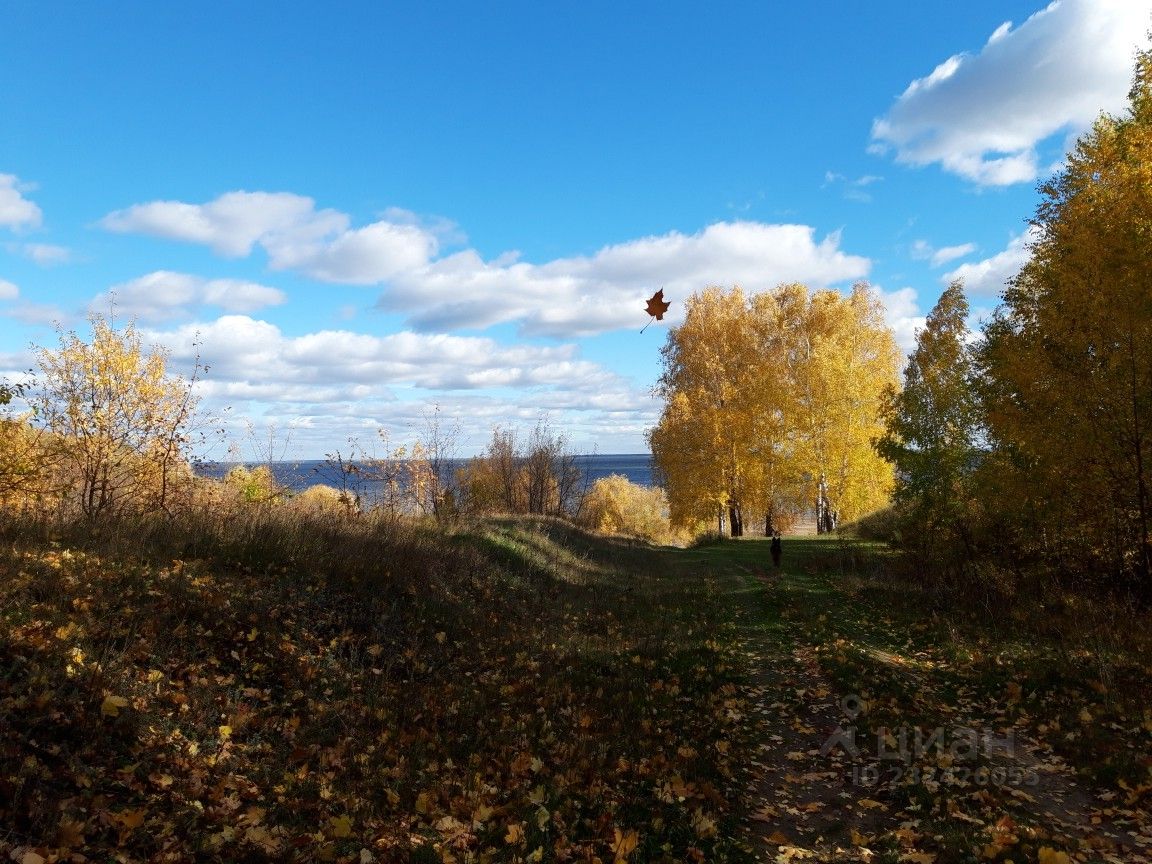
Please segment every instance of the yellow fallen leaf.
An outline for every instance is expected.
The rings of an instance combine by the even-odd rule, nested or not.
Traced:
[[[865,847],[871,840],[873,836],[863,834],[854,828],[850,828],[850,838],[853,845],[859,847]]]
[[[777,810],[767,804],[750,814],[749,818],[755,821],[770,822],[774,820],[779,814]]]
[[[518,823],[514,823],[509,826],[506,834],[504,838],[505,842],[510,845],[518,844],[524,842],[524,831],[522,826]]]
[[[622,864],[627,861],[628,856],[634,851],[638,844],[638,835],[637,831],[633,829],[623,832],[617,827],[614,831],[615,840],[613,845],[614,857],[614,864]]]
[[[433,827],[438,831],[445,835],[453,836],[462,832],[468,828],[461,821],[450,815],[445,815],[435,822]]]
[[[218,727],[219,736],[223,740],[228,740],[231,736],[233,731],[231,726],[227,725],[222,725]]]
[[[140,827],[144,823],[146,812],[143,808],[135,810],[126,810],[115,814],[111,817],[125,830],[133,830]]]
[[[1040,847],[1038,855],[1038,860],[1039,864],[1071,864],[1071,860],[1066,852],[1054,850],[1050,847]]]
[[[123,697],[111,695],[106,695],[101,705],[101,715],[105,717],[115,717],[119,715],[121,709],[126,708],[129,704],[128,700]]]
[[[332,837],[339,838],[345,838],[350,836],[352,832],[352,821],[346,814],[345,816],[335,817],[330,820],[330,831]]]

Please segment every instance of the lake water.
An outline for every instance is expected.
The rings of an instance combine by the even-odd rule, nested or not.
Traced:
[[[576,462],[589,485],[599,478],[615,474],[622,474],[637,485],[653,487],[653,473],[650,453],[636,454],[600,454],[575,456]],[[333,466],[322,460],[307,460],[295,462],[285,461],[271,463],[273,474],[278,482],[293,491],[300,491],[314,485],[321,484],[338,488],[340,484],[340,472]],[[201,476],[217,478],[223,477],[230,469],[238,464],[245,464],[251,467],[260,463],[213,462],[196,465],[196,473]],[[468,459],[453,460],[453,464],[464,465]]]

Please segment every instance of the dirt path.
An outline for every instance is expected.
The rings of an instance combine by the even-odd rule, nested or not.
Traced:
[[[754,754],[744,767],[750,841],[758,861],[882,861],[942,864],[949,862],[1152,862],[1151,786],[1091,787],[1035,730],[1035,720],[1019,704],[1024,697],[1008,681],[1006,697],[990,697],[934,647],[930,627],[896,647],[891,637],[902,625],[888,621],[859,597],[850,597],[813,564],[821,541],[806,541],[808,556],[795,553],[779,576],[755,563],[760,552],[744,551],[727,562],[757,589],[739,594],[745,658],[754,676],[747,693]]]

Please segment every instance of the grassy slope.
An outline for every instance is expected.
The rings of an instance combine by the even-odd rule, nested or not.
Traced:
[[[373,860],[716,861],[720,860],[1029,861],[1063,848],[1085,860],[1141,860],[1140,831],[1148,832],[1148,658],[1112,642],[1089,653],[1053,638],[1011,637],[953,615],[927,613],[924,598],[890,580],[887,557],[873,546],[786,538],[783,573],[772,573],[765,542],[750,540],[681,551],[593,537],[552,521],[494,520],[462,528],[450,537],[423,530],[281,528],[255,521],[134,543],[152,554],[125,556],[122,543],[11,541],[0,559],[0,852],[107,860],[114,849],[127,860]],[[1012,762],[984,754],[959,759],[948,776],[940,751],[903,761],[876,761],[877,734],[940,728],[1013,729],[1020,746]],[[819,750],[836,727],[856,726],[859,758]],[[848,719],[842,699],[859,695],[865,708]],[[1012,781],[1011,767],[1034,771],[1038,782]]]
[[[762,718],[758,751],[749,773],[749,804],[765,858],[781,860],[945,862],[1067,860],[1135,862],[1152,858],[1152,714],[1149,710],[1152,682],[1146,634],[1137,625],[1105,635],[1072,620],[1086,617],[1086,608],[1025,623],[1005,607],[986,617],[936,609],[916,589],[893,578],[892,558],[881,547],[826,538],[786,539],[783,575],[764,580],[765,541],[731,543],[694,553],[702,565],[744,573],[763,590],[743,593],[743,632],[749,667],[761,670],[752,680],[752,715]],[[821,753],[833,731],[854,727],[860,755],[853,759],[840,747]],[[965,745],[969,729],[1004,741],[1012,735],[1012,753]],[[916,735],[926,744],[938,728],[943,738],[915,754]]]
[[[728,742],[736,720],[725,704],[736,674],[717,638],[727,627],[715,582],[663,567],[664,554],[634,543],[591,538],[557,522],[487,521],[446,536],[431,529],[286,525],[256,518],[148,538],[122,531],[108,541],[9,541],[0,553],[0,851],[50,859],[82,855],[95,860],[221,860],[723,860],[738,856]]]

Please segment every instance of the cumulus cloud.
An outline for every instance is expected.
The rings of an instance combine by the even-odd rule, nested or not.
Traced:
[[[237,191],[225,194],[206,204],[192,204],[176,201],[155,201],[112,212],[99,221],[102,228],[119,233],[139,233],[209,246],[220,256],[233,258],[247,256],[257,242],[265,246],[282,243],[305,244],[347,229],[348,216],[329,210],[317,211],[311,198],[290,193],[274,193]]]
[[[503,346],[491,339],[405,331],[381,337],[332,329],[290,338],[273,324],[243,315],[226,315],[207,325],[187,324],[169,332],[150,331],[149,339],[169,347],[176,362],[199,356],[212,367],[212,380],[230,392],[246,393],[252,387],[265,388],[284,401],[313,400],[318,392],[327,393],[326,402],[338,393],[353,399],[355,388],[417,387],[430,390],[551,387],[602,392],[621,386],[622,378],[592,362],[578,359],[576,346]]]
[[[925,77],[912,82],[885,116],[875,121],[871,132],[876,152],[894,151],[897,161],[914,165],[940,164],[945,169],[982,185],[1005,185],[1036,180],[1041,169],[1036,145],[1056,133],[1077,133],[1089,127],[1102,110],[1116,114],[1125,107],[1135,51],[1152,19],[1152,0],[1102,3],[1097,0],[1058,0],[1014,28],[1010,21],[998,27],[978,53],[952,55]]]
[[[118,312],[147,321],[165,320],[190,315],[201,306],[215,306],[230,312],[245,313],[284,303],[287,298],[283,291],[257,283],[231,279],[208,279],[193,275],[168,271],[156,271],[115,286],[107,292],[97,295],[89,305],[90,310],[101,311],[113,304]]]
[[[413,325],[423,330],[481,327],[516,320],[527,335],[583,336],[644,323],[643,297],[660,286],[674,302],[709,284],[728,285],[738,283],[753,290],[797,280],[818,288],[867,275],[870,261],[841,251],[836,233],[818,240],[812,227],[801,225],[769,225],[751,222],[716,223],[694,234],[672,232],[605,247],[593,255],[559,259],[537,265],[507,257],[485,262],[473,249],[459,252],[392,279],[380,302],[385,309],[409,312]]]
[[[19,297],[19,289],[17,285],[4,279],[0,279],[0,300],[11,300]]]
[[[424,226],[409,213],[398,209],[389,210],[381,220],[352,230],[348,215],[329,209],[317,210],[312,198],[284,192],[276,193],[235,191],[203,204],[159,200],[108,213],[99,223],[105,229],[120,233],[139,233],[208,246],[221,256],[232,258],[248,256],[258,244],[266,252],[272,270],[296,270],[323,281],[351,284],[377,284],[404,270],[423,265],[438,251],[438,237],[447,230],[443,222]]]
[[[877,292],[884,305],[886,322],[892,329],[898,346],[905,355],[910,354],[915,346],[917,333],[926,324],[926,316],[920,312],[916,289],[907,287],[889,292],[877,288]]]
[[[943,276],[943,282],[950,282],[958,279],[963,280],[966,292],[973,297],[995,298],[999,296],[1006,286],[1008,280],[1017,274],[1022,266],[1028,261],[1030,253],[1028,247],[1037,237],[1036,228],[1030,228],[1020,235],[1013,237],[1004,251],[981,261],[963,264]]]
[[[28,187],[19,183],[17,176],[6,174],[0,174],[0,226],[13,229],[32,228],[38,227],[42,220],[42,212],[35,203],[25,198],[23,194]]]
[[[932,267],[940,267],[952,261],[970,254],[976,250],[976,244],[972,243],[961,244],[939,248],[935,248],[925,240],[917,240],[911,245],[910,256],[917,260],[929,260]]]
[[[347,216],[330,210],[316,211],[311,199],[284,193],[233,192],[204,205],[153,201],[110,214],[100,224],[113,231],[136,231],[205,244],[224,255],[248,255],[257,244],[266,251],[272,269],[289,269],[326,282],[383,286],[380,307],[409,316],[409,324],[420,331],[486,327],[516,321],[526,335],[583,336],[644,323],[642,297],[663,285],[668,297],[683,297],[705,285],[740,283],[752,290],[794,280],[820,288],[866,276],[870,260],[841,251],[838,233],[818,239],[810,225],[719,222],[693,234],[674,232],[607,246],[593,255],[557,259],[539,264],[523,261],[513,252],[486,261],[474,248],[441,255],[442,244],[458,239],[454,226],[443,222],[427,223],[405,211],[388,210],[379,221],[353,229]]]

